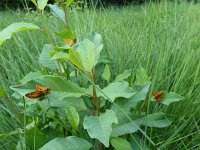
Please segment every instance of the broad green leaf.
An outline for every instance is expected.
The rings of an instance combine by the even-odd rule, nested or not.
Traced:
[[[171,93],[167,93],[165,94],[163,99],[161,99],[160,103],[164,104],[165,105],[170,105],[171,103],[179,101],[184,99],[185,98],[173,92],[169,92]]]
[[[122,74],[120,74],[115,78],[114,82],[117,82],[122,81],[126,79],[130,76],[131,76],[131,70],[124,70]]]
[[[117,150],[133,150],[130,143],[126,140],[125,139],[120,137],[115,137],[117,138],[111,138],[111,140],[110,141],[112,146]]]
[[[136,70],[136,76],[137,84],[143,84],[147,82],[148,82],[148,76],[144,68],[140,67],[140,68]]]
[[[31,23],[22,22],[20,23],[14,23],[10,25],[4,29],[0,32],[0,47],[3,43],[3,42],[7,41],[6,40],[11,38],[13,34],[14,34],[21,31],[28,30],[37,30],[41,29],[37,26]]]
[[[48,76],[39,77],[41,78],[36,78],[32,80],[27,82],[27,83],[15,86],[12,86],[11,89],[19,93],[24,96],[28,93],[34,91],[35,91],[35,86],[38,85],[51,88],[51,90],[49,96],[54,98],[58,100],[61,100],[66,97],[79,97],[85,93],[84,89],[81,88],[75,84],[71,82],[60,77],[56,76],[46,75]]]
[[[73,0],[67,0],[66,5],[68,7],[75,1]]]
[[[67,30],[66,29],[60,32],[55,32],[56,34],[57,35],[63,38],[74,38],[74,34],[71,32],[73,31]]]
[[[160,112],[158,113],[151,114],[144,116],[143,116],[137,119],[134,119],[133,122],[128,122],[123,124],[119,126],[114,127],[111,134],[112,137],[116,137],[127,134],[132,133],[138,132],[139,126],[143,125],[151,127],[162,128],[169,126],[173,122],[174,118],[172,117],[167,117],[164,113]]]
[[[111,76],[110,69],[108,64],[106,64],[104,70],[103,74],[101,75],[105,80],[109,82]]]
[[[38,0],[38,8],[43,11],[47,4],[48,0]]]
[[[65,23],[66,23],[65,18],[65,14],[63,10],[56,5],[48,4],[49,8],[50,7],[52,14],[53,14],[59,18]]]
[[[38,71],[36,72],[31,72],[25,75],[21,81],[21,83],[25,83],[35,78],[38,78],[43,76],[45,75],[41,74],[42,73]]]
[[[69,59],[75,66],[84,71],[84,68],[83,63],[82,63],[80,54],[75,50],[71,49],[69,49]]]
[[[101,116],[89,116],[91,117],[85,116],[83,124],[85,130],[86,128],[89,135],[91,138],[95,138],[97,139],[107,147],[109,147],[109,140],[112,129],[112,125],[113,123],[117,124],[118,123],[117,118],[114,113],[114,112],[110,110],[106,110],[106,112],[105,113],[100,115]]]
[[[149,90],[149,88],[151,84],[152,83],[148,82],[147,83],[140,85],[134,85],[133,87],[133,91],[134,89],[137,93],[132,97],[128,99],[121,98],[116,100],[115,102],[115,106],[114,104],[111,106],[111,108],[115,113],[117,117],[119,122],[123,122],[120,120],[122,120],[127,116],[124,116],[124,113],[128,115],[128,112],[129,114],[131,108],[136,106],[137,105],[139,101],[145,100],[147,94]],[[123,113],[120,111],[118,107],[121,107],[120,108],[123,112]],[[116,105],[118,106],[117,108]]]
[[[151,127],[162,128],[169,126],[173,122],[174,118],[173,117],[169,117],[163,113],[161,112],[157,112],[159,113],[150,114],[135,120],[137,123],[143,125]]]
[[[57,108],[68,109],[66,108],[71,106],[74,107],[77,111],[86,110],[87,108],[82,98],[78,97],[80,98],[71,97],[67,97],[61,100],[55,99],[55,98],[50,96],[48,99],[48,100],[39,101],[38,104],[39,102],[40,107],[44,110],[48,110],[50,106],[51,107],[59,107]]]
[[[139,85],[135,85],[133,86],[133,90],[136,90],[138,92],[136,93],[138,94],[134,95],[133,100],[134,101],[136,102],[134,106],[133,104],[132,107],[136,106],[139,101],[144,100],[146,99],[147,95],[148,91],[149,93],[149,87],[150,89],[151,82],[147,82]]]
[[[80,56],[80,58],[84,68],[87,72],[91,72],[93,67],[95,66],[98,61],[100,54],[99,52],[95,51],[95,44],[89,40],[87,39],[85,39],[81,42],[80,42],[77,48],[77,50]]]
[[[54,51],[53,46],[50,44],[45,44],[43,47],[41,54],[39,56],[39,60],[40,64],[44,67],[46,67],[50,69],[57,69],[59,68],[58,63],[56,60],[51,60],[51,58],[49,54],[49,53]]]
[[[136,94],[136,92],[130,88],[127,82],[125,81],[121,81],[123,82],[117,82],[111,83],[106,87],[103,89],[102,88],[103,93],[99,92],[99,95],[97,96],[102,96],[106,99],[108,99],[109,98],[113,103],[115,99],[119,97],[129,98]]]
[[[56,138],[52,140],[46,144],[41,148],[38,150],[89,150],[92,146],[89,142],[83,139],[73,136],[69,136],[65,138]]]
[[[69,54],[65,52],[56,52],[52,58],[50,59],[53,60],[68,60],[69,58]]]
[[[102,43],[102,36],[96,32],[94,31],[93,31],[89,33],[87,37],[88,37],[88,39],[94,43],[96,47],[100,47],[98,46],[102,47],[103,46]]]
[[[74,129],[77,129],[79,125],[79,115],[75,108],[71,106],[69,106],[65,112],[70,123]]]
[[[34,4],[37,8],[37,4],[36,0],[31,0]]]
[[[134,121],[133,122],[125,123],[122,125],[115,127],[113,127],[113,129],[111,133],[112,138],[113,137],[117,137],[123,135],[137,132],[139,129],[140,124],[136,124],[138,123]]]

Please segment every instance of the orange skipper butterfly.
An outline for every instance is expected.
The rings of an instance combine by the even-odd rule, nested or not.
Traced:
[[[44,96],[50,93],[51,89],[47,87],[39,86],[37,86],[35,87],[36,91],[29,93],[28,92],[25,96],[29,98],[34,99],[38,98],[42,96]]]
[[[70,38],[66,38],[64,39],[65,43],[66,43],[70,46],[74,45],[77,41],[77,39]]]
[[[161,92],[152,92],[152,96],[153,95],[155,100],[159,101],[163,95],[165,93]]]

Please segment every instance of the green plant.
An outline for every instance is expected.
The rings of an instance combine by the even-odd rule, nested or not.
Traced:
[[[66,43],[61,43],[56,46],[50,45],[45,45],[40,57],[40,63],[51,70],[49,73],[45,72],[37,72],[26,75],[19,86],[10,87],[20,95],[15,94],[16,99],[20,100],[19,106],[24,112],[24,128],[18,132],[22,135],[18,147],[25,146],[36,149],[42,147],[41,149],[55,149],[59,145],[66,149],[66,142],[69,149],[72,149],[71,144],[75,143],[83,149],[88,149],[92,146],[87,141],[91,142],[93,147],[103,149],[103,145],[109,147],[109,140],[114,148],[118,149],[147,146],[140,144],[140,140],[147,139],[153,144],[149,147],[155,146],[153,142],[144,131],[149,129],[146,127],[161,128],[169,126],[173,120],[173,117],[169,117],[160,111],[158,106],[168,105],[172,102],[182,100],[182,97],[174,93],[166,93],[161,101],[152,101],[149,91],[150,85],[149,78],[144,69],[140,68],[136,70],[127,70],[115,77],[110,71],[110,60],[100,55],[103,46],[101,36],[93,31],[83,40],[78,40],[76,44],[72,46]],[[43,101],[31,101],[22,96],[34,90],[35,85],[43,85],[51,88],[51,92],[48,96],[41,99]],[[36,25],[22,23],[24,24],[14,24],[3,31],[1,35],[10,35],[6,38],[1,38],[1,44],[10,37],[12,33],[26,29],[40,29]],[[64,38],[74,38],[73,32],[66,30],[57,34]],[[148,108],[152,114],[144,114]],[[125,143],[122,145],[119,143]]]

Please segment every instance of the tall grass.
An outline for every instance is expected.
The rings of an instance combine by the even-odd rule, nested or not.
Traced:
[[[152,82],[151,90],[161,90],[174,91],[185,97],[184,101],[165,107],[159,106],[160,109],[170,115],[175,115],[176,119],[172,125],[168,128],[160,130],[151,129],[147,130],[149,135],[156,144],[156,148],[167,149],[189,149],[198,148],[200,144],[199,124],[200,122],[199,114],[200,100],[200,45],[200,6],[188,3],[179,4],[173,3],[162,3],[158,4],[149,4],[145,6],[131,6],[118,8],[114,7],[108,9],[90,10],[85,10],[82,12],[70,12],[70,20],[71,28],[75,29],[78,37],[83,38],[88,31],[95,30],[102,34],[104,42],[104,53],[113,59],[112,72],[114,75],[121,72],[125,69],[130,68],[134,70],[140,66],[145,67]],[[0,117],[4,120],[0,122],[0,133],[8,132],[20,127],[20,123],[12,117],[16,115],[17,109],[13,98],[11,98],[12,91],[10,91],[9,86],[19,83],[25,74],[31,71],[36,71],[42,69],[38,61],[38,56],[42,48],[43,44],[52,42],[52,38],[47,38],[50,36],[45,33],[36,31],[29,31],[31,32],[21,33],[16,35],[9,41],[5,43],[0,49],[0,66],[1,68],[0,81],[7,94],[6,98],[1,98]],[[50,16],[46,23],[42,22],[41,16],[34,13],[0,12],[0,30],[13,22],[17,22],[21,21],[32,22],[43,27],[49,26],[54,31],[58,31],[64,26],[55,18]],[[17,141],[17,136],[11,141],[13,147]],[[147,113],[152,113],[153,111],[150,107]],[[8,144],[10,140],[6,140],[3,144]],[[57,40],[54,36],[52,33],[53,40]],[[5,145],[4,150],[8,147]]]

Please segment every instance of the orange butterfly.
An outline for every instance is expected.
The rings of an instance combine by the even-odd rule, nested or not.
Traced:
[[[159,101],[163,95],[165,93],[161,92],[152,92],[152,96],[153,95],[155,100]]]
[[[35,87],[36,91],[29,93],[28,92],[25,96],[32,99],[35,99],[45,95],[49,94],[51,89],[47,87],[39,86],[37,86]]]
[[[70,46],[74,45],[77,41],[77,39],[69,38],[65,38],[64,41]]]

